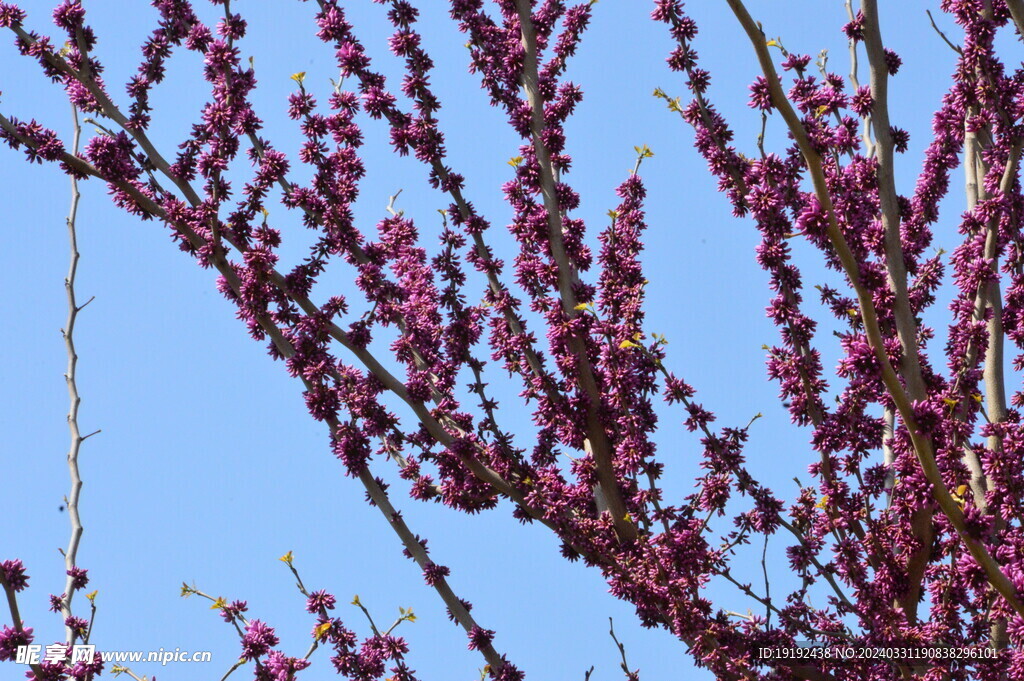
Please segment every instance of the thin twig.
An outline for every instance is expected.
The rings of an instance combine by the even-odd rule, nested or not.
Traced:
[[[369,468],[364,468],[358,476],[369,495],[372,502],[380,511],[394,531],[399,537],[406,549],[421,569],[425,569],[433,563],[419,538],[413,534],[398,511],[393,506],[387,493],[373,476]],[[468,632],[478,626],[475,620],[463,603],[455,594],[444,577],[440,575],[434,582],[433,587],[443,600],[453,618]],[[493,671],[500,671],[506,662],[490,643],[485,643],[480,650]]]
[[[110,671],[115,678],[121,674],[126,674],[136,681],[147,681],[147,676],[140,677],[131,670],[130,668],[118,665],[114,665]]]
[[[230,669],[222,676],[220,681],[225,681],[230,677],[232,673],[245,664],[245,660],[240,659],[234,663]]]
[[[70,252],[68,272],[64,281],[67,301],[67,318],[62,334],[64,340],[67,358],[66,382],[69,398],[69,407],[67,418],[70,440],[67,458],[71,486],[66,502],[71,529],[67,550],[63,551],[66,571],[65,590],[61,603],[61,612],[65,620],[72,616],[73,584],[75,579],[72,575],[83,530],[79,510],[80,493],[83,484],[80,475],[78,460],[81,444],[95,432],[83,437],[78,426],[78,416],[81,400],[77,385],[77,355],[74,338],[74,334],[78,313],[91,302],[92,298],[80,307],[77,303],[75,287],[79,258],[76,224],[80,196],[77,177],[70,173],[71,202],[66,222]],[[73,137],[70,154],[77,156],[79,152],[81,131],[77,108],[72,104]],[[65,625],[66,644],[72,644],[78,633],[70,626]]]
[[[765,589],[765,597],[767,601],[771,601],[770,584],[766,563],[768,544],[770,534],[765,532],[761,563]],[[765,627],[770,629],[771,621],[771,609],[766,607],[766,622]]]
[[[614,628],[613,619],[609,616],[609,633],[617,647],[621,658],[620,668],[621,668],[626,677],[627,681],[638,681],[639,677],[638,672],[631,671],[627,662],[625,646],[618,639],[615,633]]]
[[[926,9],[926,13],[930,19],[931,25],[933,28],[947,45],[958,54],[962,56],[963,52],[961,48],[950,41],[946,35],[937,25],[930,9]]]
[[[395,194],[389,197],[389,202],[386,208],[388,213],[395,217],[401,217],[404,213],[404,211],[396,211],[395,207],[395,203],[403,191],[400,187]]]
[[[855,92],[860,89],[859,74],[859,62],[857,44],[858,41],[851,38],[849,41],[850,69],[850,82]],[[871,136],[871,119],[870,114],[861,117],[862,123],[862,138],[865,148],[865,155],[870,158],[874,156],[876,148]],[[852,5],[852,0],[845,0],[845,7],[848,18],[851,23],[856,20]]]
[[[14,587],[8,582],[3,570],[0,570],[0,587],[4,591],[12,621],[13,629],[21,635],[25,636],[25,629],[22,621]],[[37,678],[44,678],[44,673],[40,664],[31,664],[30,667],[35,674]]]

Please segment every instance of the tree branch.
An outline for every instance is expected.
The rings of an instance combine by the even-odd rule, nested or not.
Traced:
[[[818,200],[828,217],[827,234],[856,293],[867,337],[881,367],[882,379],[910,436],[916,454],[926,478],[932,486],[933,497],[950,521],[993,587],[1017,613],[1024,615],[1024,603],[1014,586],[982,543],[969,532],[962,509],[949,493],[936,462],[932,442],[918,426],[911,401],[889,359],[872,297],[861,282],[859,265],[848,245],[837,221],[822,166],[821,159],[810,143],[801,121],[783,92],[761,30],[752,18],[741,0],[726,0],[749,38],[768,83],[773,103],[782,115],[795,138],[806,161]]]
[[[539,90],[537,46],[530,1],[526,0],[514,0],[519,17],[524,57],[522,85],[531,109],[531,130],[534,150],[540,167],[540,181],[543,199],[548,218],[548,236],[552,255],[557,271],[558,287],[564,314],[571,319],[580,313],[576,309],[577,301],[573,287],[577,276],[564,248],[562,216],[556,191],[556,180],[549,150],[543,140],[544,120],[544,107]],[[601,395],[583,340],[575,333],[571,337],[570,344],[576,360],[579,381],[587,401],[587,432],[597,470],[598,480],[619,538],[625,541],[635,540],[638,528],[627,518],[627,510],[614,468],[614,449],[601,418]]]
[[[80,257],[77,245],[76,219],[80,197],[77,177],[70,175],[71,203],[66,221],[70,253],[68,272],[65,279],[65,286],[67,302],[67,318],[62,334],[64,340],[67,358],[66,381],[69,398],[69,410],[67,416],[70,440],[67,456],[71,485],[66,501],[71,528],[71,532],[67,548],[64,552],[65,568],[67,572],[64,595],[61,601],[61,612],[65,620],[72,615],[72,602],[75,590],[73,584],[75,579],[70,573],[76,566],[77,553],[83,531],[79,510],[79,502],[82,485],[78,463],[79,452],[82,444],[88,436],[83,437],[79,429],[78,416],[81,399],[78,391],[76,373],[78,357],[75,346],[74,333],[78,314],[83,307],[77,304],[75,287],[78,264]],[[73,132],[72,155],[78,155],[81,136],[81,128],[76,107],[72,106]],[[66,643],[72,644],[78,634],[69,626],[65,626]]]

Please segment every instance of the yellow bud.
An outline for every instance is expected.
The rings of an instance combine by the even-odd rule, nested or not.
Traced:
[[[290,78],[301,86],[304,80],[305,76],[305,72],[298,72],[291,75]]]
[[[653,153],[648,146],[645,144],[641,146],[634,146],[634,149],[641,158],[648,158],[653,157]]]
[[[287,553],[279,558],[279,560],[291,566],[293,559],[293,551],[288,551]]]
[[[962,510],[965,506],[965,495],[968,489],[967,485],[961,485],[956,488],[956,490],[950,495]]]

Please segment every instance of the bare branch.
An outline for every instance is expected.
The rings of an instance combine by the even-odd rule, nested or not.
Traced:
[[[628,681],[639,681],[639,673],[630,670],[627,660],[625,646],[618,639],[615,633],[613,619],[609,616],[609,633],[615,644],[619,652],[621,659],[620,667]]]
[[[76,302],[75,285],[80,254],[78,250],[76,224],[80,196],[77,177],[70,175],[71,203],[66,221],[70,253],[69,269],[65,279],[65,286],[67,302],[67,317],[63,334],[67,358],[65,378],[69,397],[69,409],[67,417],[70,439],[67,460],[71,484],[70,492],[66,498],[71,531],[67,548],[64,552],[66,575],[64,596],[61,601],[61,611],[65,620],[72,615],[72,602],[75,590],[73,586],[74,578],[71,573],[76,566],[77,553],[83,531],[79,508],[79,502],[82,485],[78,461],[81,444],[95,432],[82,437],[78,422],[78,416],[81,399],[78,391],[76,374],[78,358],[75,346],[74,333],[78,314],[92,299],[80,306]],[[72,106],[73,134],[71,154],[77,156],[79,152],[81,128],[76,107]],[[72,644],[78,635],[72,627],[65,625],[66,643]]]
[[[926,13],[930,20],[931,26],[942,39],[953,51],[962,56],[963,52],[961,48],[950,41],[946,35],[937,25],[930,9],[926,9]]]

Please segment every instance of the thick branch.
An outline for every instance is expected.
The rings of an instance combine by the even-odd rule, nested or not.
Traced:
[[[524,51],[522,82],[531,110],[531,129],[534,149],[540,169],[541,192],[548,217],[548,236],[553,259],[557,269],[558,286],[564,314],[570,318],[579,314],[573,286],[576,280],[576,274],[564,248],[562,216],[556,191],[556,181],[550,153],[542,137],[544,129],[544,107],[539,88],[537,45],[530,4],[527,0],[516,0]],[[580,384],[587,399],[587,432],[594,458],[600,487],[620,539],[631,540],[637,537],[637,529],[627,517],[627,510],[614,468],[614,449],[601,418],[601,395],[583,340],[574,334],[570,342],[576,361]]]
[[[894,145],[888,111],[888,69],[878,21],[877,0],[861,0],[864,17],[864,41],[869,61],[872,101],[872,121],[876,142],[877,178],[881,218],[885,236],[886,269],[890,287],[894,296],[893,309],[897,332],[902,347],[901,370],[911,400],[924,400],[927,394],[921,372],[918,350],[918,328],[910,304],[907,289],[907,275],[900,233],[900,215],[894,175]]]
[[[1004,0],[1007,7],[1011,15],[1013,21],[1021,38],[1024,39],[1024,0]]]

